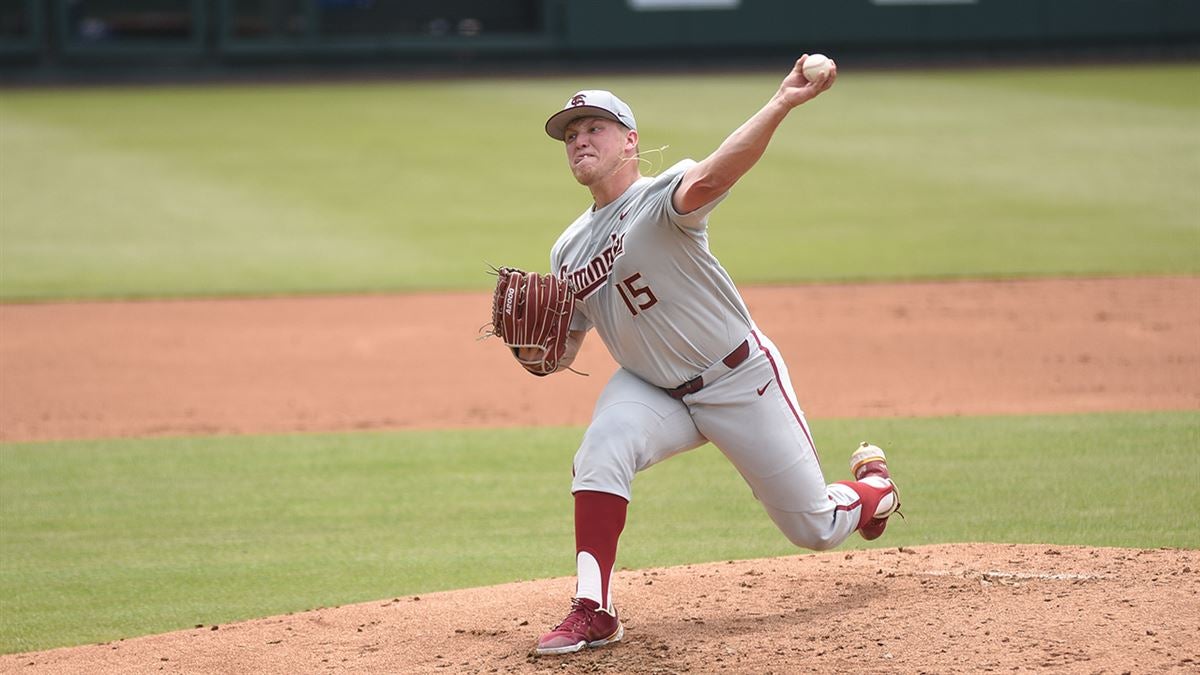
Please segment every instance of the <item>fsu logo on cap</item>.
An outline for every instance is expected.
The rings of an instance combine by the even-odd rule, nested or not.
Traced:
[[[584,94],[577,94],[570,101],[569,105],[574,106],[578,106],[585,105],[586,102]]]

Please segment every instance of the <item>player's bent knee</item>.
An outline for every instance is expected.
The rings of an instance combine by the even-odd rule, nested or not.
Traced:
[[[621,471],[602,466],[593,466],[585,465],[581,468],[577,467],[571,488],[572,492],[586,491],[603,492],[618,495],[630,501],[632,496],[631,490],[632,478]]]
[[[833,537],[833,531],[821,532],[802,527],[790,527],[781,530],[791,543],[797,547],[817,551],[825,551],[835,548],[842,541]]]
[[[815,551],[826,551],[837,547],[844,539],[836,539],[831,536],[815,536],[811,533],[807,533],[803,537],[789,537],[790,541],[795,545],[799,547]]]
[[[601,416],[596,419],[588,429],[574,459],[574,480],[572,486],[572,491],[592,490],[617,494],[628,499],[630,495],[630,486],[637,469],[638,456],[643,452],[647,437],[646,429],[635,418],[617,415]]]
[[[835,527],[828,513],[802,513],[781,511],[767,507],[768,513],[777,526],[793,545],[815,551],[825,551],[835,548],[845,540],[846,536]]]

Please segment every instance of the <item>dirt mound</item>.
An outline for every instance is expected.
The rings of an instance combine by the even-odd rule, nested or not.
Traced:
[[[1200,670],[1200,551],[1119,549],[1053,546],[963,544],[820,554],[618,572],[614,589],[627,631],[623,643],[563,657],[534,657],[529,650],[538,635],[563,617],[573,588],[572,578],[541,580],[388,600],[82,647],[0,657],[0,669],[6,672],[237,673],[393,672],[534,673],[566,672],[659,673],[695,672],[780,673],[968,672],[1046,670],[1075,673]]]

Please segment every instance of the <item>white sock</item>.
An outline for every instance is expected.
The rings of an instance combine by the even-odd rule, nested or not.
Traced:
[[[597,560],[588,551],[580,551],[577,555],[577,586],[576,597],[591,599],[603,608],[610,606],[602,598],[602,585],[600,568]]]

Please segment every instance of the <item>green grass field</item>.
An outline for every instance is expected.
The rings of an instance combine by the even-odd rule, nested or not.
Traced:
[[[0,446],[4,563],[0,571],[0,651],[30,650],[435,590],[573,574],[569,462],[583,430],[558,428],[434,433],[425,432],[8,444]],[[878,547],[978,540],[1139,547],[1200,547],[1194,515],[1200,508],[1200,483],[1179,468],[1193,466],[1200,433],[1200,412],[1069,416],[816,421],[813,428],[829,478],[843,477],[849,450],[863,437],[885,445],[903,492],[906,520],[894,522]],[[727,461],[710,445],[639,474],[619,563],[630,568],[797,553],[776,530]],[[847,549],[866,544],[855,537]]]
[[[645,150],[667,145],[664,162],[706,155],[771,94],[782,74],[594,77],[287,86],[0,90],[0,301],[486,288],[486,262],[546,269],[549,245],[589,200],[567,173],[561,148],[540,131],[545,117],[578,88],[611,87],[634,106]],[[581,429],[229,437],[0,444],[0,653],[89,642],[343,603],[572,573],[569,463]],[[712,246],[739,283],[1058,275],[1200,274],[1200,65],[842,74],[835,90],[789,119],[766,157],[713,216]],[[1200,440],[1200,412],[1027,417],[814,421],[828,476],[842,477],[846,452],[864,437],[888,447],[909,520],[895,523],[879,546],[964,541],[1200,547],[1200,484],[1193,469]],[[619,563],[632,568],[793,553],[720,453],[705,447],[639,475]]]
[[[770,97],[783,72],[758,75],[632,76],[288,86],[151,88],[0,92],[0,299],[298,293],[486,287],[485,262],[545,269],[553,239],[590,201],[566,170],[562,149],[541,131],[543,120],[579,87],[609,86],[631,103],[640,121],[643,150],[670,145],[656,165],[705,155]],[[1200,65],[920,73],[844,71],[835,90],[789,118],[768,154],[714,216],[713,247],[739,283],[815,280],[1188,273],[1200,271]]]

